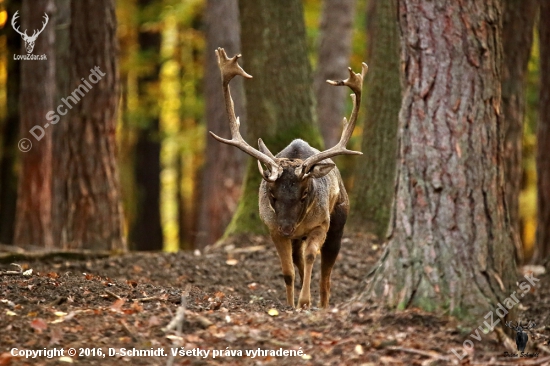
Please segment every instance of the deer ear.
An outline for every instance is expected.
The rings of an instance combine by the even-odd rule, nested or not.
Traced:
[[[309,172],[304,175],[304,178],[308,177],[319,178],[320,178],[328,174],[333,168],[334,170],[335,164],[333,163],[316,163],[309,171]]]

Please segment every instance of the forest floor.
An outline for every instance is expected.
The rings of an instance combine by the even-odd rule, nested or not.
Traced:
[[[284,284],[277,255],[269,239],[261,237],[240,237],[237,245],[228,243],[220,248],[202,253],[134,253],[97,259],[70,260],[55,256],[37,261],[17,261],[24,271],[33,270],[23,274],[4,257],[0,266],[0,365],[59,365],[69,363],[84,365],[209,365],[213,364],[246,365],[549,365],[550,353],[546,334],[550,335],[550,288],[548,275],[539,275],[540,285],[520,300],[520,319],[536,321],[538,327],[531,333],[526,352],[538,357],[505,357],[516,352],[515,344],[501,335],[502,331],[472,334],[453,319],[413,309],[397,312],[388,312],[357,301],[353,296],[365,287],[364,278],[384,249],[362,237],[345,237],[332,277],[332,292],[330,310],[295,310],[285,305]],[[316,262],[311,299],[317,303],[319,266]],[[25,350],[51,352],[32,358],[24,358]],[[467,339],[472,339],[473,349],[462,348]],[[147,350],[155,355],[137,355],[136,350]],[[172,357],[172,349],[184,354]],[[170,326],[171,322],[180,324],[180,328]]]

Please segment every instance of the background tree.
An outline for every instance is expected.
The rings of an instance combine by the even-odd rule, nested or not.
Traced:
[[[502,123],[500,86],[501,76],[501,2],[496,0],[451,1],[399,0],[399,21],[401,32],[401,58],[404,70],[404,95],[399,118],[398,173],[387,248],[375,269],[370,273],[366,296],[380,301],[395,309],[416,306],[433,311],[445,311],[469,321],[478,321],[483,314],[509,295],[515,279],[514,247],[505,204],[503,176],[502,141],[499,130]]]
[[[71,2],[70,47],[70,90],[82,83],[81,78],[87,79],[92,69],[99,67],[101,78],[72,108],[67,124],[66,134],[63,139],[67,149],[63,153],[68,155],[63,160],[67,165],[59,169],[65,174],[65,208],[60,211],[67,214],[63,221],[61,237],[64,248],[102,249],[106,250],[125,249],[125,241],[122,230],[122,211],[120,199],[115,137],[116,114],[119,91],[117,58],[118,54],[118,46],[116,34],[116,21],[114,0],[84,0]]]
[[[43,137],[38,142],[28,131],[35,125],[44,126],[47,122],[45,117],[48,112],[54,109],[55,85],[55,27],[51,25],[45,27],[36,41],[33,52],[36,56],[46,54],[48,60],[36,61],[21,61],[20,119],[20,137],[30,139],[20,147],[25,147],[32,142],[32,148],[27,152],[22,154],[17,193],[17,202],[14,239],[15,245],[34,245],[50,248],[54,245],[52,233],[52,189],[51,185],[52,173],[52,135],[46,130]],[[44,21],[44,13],[48,14],[50,23],[55,24],[55,5],[54,0],[24,0],[16,22],[22,32],[26,29],[31,32],[35,29],[40,30]],[[27,54],[24,46],[19,52],[23,54]]]
[[[201,182],[201,194],[199,206],[199,218],[197,230],[196,247],[200,248],[213,243],[221,237],[238,204],[245,165],[245,154],[235,153],[233,146],[221,144],[215,140],[207,137],[205,151],[205,162],[202,173]],[[207,0],[205,13],[206,23],[206,36],[205,75],[204,82],[205,88],[206,118],[207,130],[223,136],[228,130],[228,123],[222,91],[220,75],[214,51],[218,47],[223,47],[229,55],[240,53],[240,35],[239,12],[237,0],[220,1],[214,0]],[[241,79],[237,78],[231,83],[231,88],[236,114],[240,116],[241,127],[245,136],[246,114],[244,107],[244,92]]]
[[[65,201],[67,199],[66,182],[67,178],[65,168],[68,164],[69,154],[68,155],[69,148],[68,141],[70,110],[67,115],[62,117],[60,121],[51,132],[52,134],[52,153],[55,158],[52,161],[52,193],[53,197],[52,212],[52,222],[54,243],[61,243],[63,240],[63,222],[67,216],[67,205]],[[56,67],[56,96],[55,100],[59,101],[71,94],[74,88],[71,88],[71,71],[69,67],[71,61],[70,36],[69,30],[71,21],[71,0],[55,0],[56,10],[55,45]]]
[[[348,91],[344,88],[327,88],[326,80],[342,80],[348,77],[346,71],[349,63],[352,39],[352,33],[356,0],[324,0],[319,31],[319,42],[317,67],[314,77],[314,89],[316,100],[316,113],[318,122],[326,148],[334,146],[339,140],[342,128],[341,123]]]
[[[537,154],[536,158],[537,170],[537,221],[536,250],[535,259],[542,260],[546,260],[550,254],[550,3],[546,1],[540,1],[540,21],[539,25],[540,45],[540,85],[539,118],[537,132]]]
[[[163,236],[160,212],[160,153],[161,149],[159,127],[159,86],[161,37],[160,20],[160,4],[152,0],[138,0],[138,6],[140,19],[139,26],[138,39],[140,56],[138,86],[140,118],[137,122],[137,140],[134,151],[134,169],[136,189],[136,195],[135,214],[129,235],[132,248],[136,250],[163,250]]]
[[[399,38],[397,18],[397,0],[370,0],[367,19],[368,46],[366,59],[370,69],[365,82],[366,94],[365,100],[366,112],[361,150],[365,154],[357,162],[353,190],[350,222],[355,230],[373,233],[379,238],[383,238],[388,226],[394,190],[395,166],[397,143],[397,120],[401,103],[399,44]]]
[[[2,124],[2,154],[0,160],[0,218],[0,243],[13,243],[17,193],[17,172],[15,167],[16,161],[19,151],[17,147],[19,132],[19,99],[21,75],[21,61],[8,57],[7,56],[6,117]],[[14,31],[7,32],[7,55],[19,54],[21,49],[21,36]],[[19,8],[20,4],[13,1],[7,1],[7,7],[8,13],[11,17]]]
[[[504,133],[504,148],[503,153],[505,164],[505,180],[506,202],[510,217],[511,225],[514,230],[514,234],[518,236],[516,252],[517,257],[520,263],[523,257],[523,250],[519,236],[520,230],[519,207],[519,196],[522,184],[522,144],[525,104],[525,79],[533,38],[533,28],[535,16],[539,1],[533,0],[504,0],[503,5],[503,35],[502,96],[503,127]]]
[[[267,0],[241,0],[239,4],[241,24],[242,64],[244,69],[254,77],[244,83],[247,106],[248,136],[247,141],[252,145],[260,136],[275,155],[295,138],[302,138],[318,149],[322,146],[321,138],[312,117],[312,107],[311,69],[307,55],[302,3],[298,0],[275,2]],[[267,233],[266,229],[259,217],[258,208],[258,191],[261,179],[256,162],[248,158],[248,162],[242,196],[235,214],[225,233],[226,236],[243,233]],[[229,126],[221,136],[229,137]],[[234,148],[236,154],[242,154]]]

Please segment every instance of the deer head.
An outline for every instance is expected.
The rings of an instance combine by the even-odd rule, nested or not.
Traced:
[[[44,16],[45,20],[42,27],[39,31],[34,30],[32,36],[27,36],[27,29],[22,33],[16,25],[16,20],[19,16],[17,10],[12,19],[11,23],[13,28],[16,32],[20,34],[24,42],[27,53],[32,53],[34,48],[35,42],[38,36],[44,29],[48,23],[49,17],[45,12]]]

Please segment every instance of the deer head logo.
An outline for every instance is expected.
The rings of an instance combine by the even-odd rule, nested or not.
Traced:
[[[22,33],[16,25],[16,20],[19,16],[17,10],[12,19],[11,23],[13,28],[16,32],[20,34],[24,42],[27,53],[31,54],[34,48],[35,42],[39,34],[43,31],[47,24],[49,19],[48,15],[46,13],[44,14],[45,22],[43,22],[42,29],[38,31],[34,29],[32,36],[27,36],[27,29]]]

